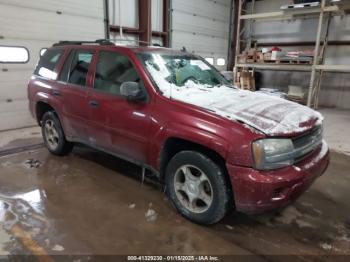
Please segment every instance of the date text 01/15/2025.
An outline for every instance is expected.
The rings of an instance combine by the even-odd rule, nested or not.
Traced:
[[[129,261],[220,261],[219,257],[215,256],[128,256],[127,259]]]

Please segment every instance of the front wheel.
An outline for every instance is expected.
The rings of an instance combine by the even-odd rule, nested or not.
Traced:
[[[50,152],[55,155],[62,156],[69,154],[72,151],[74,144],[67,141],[64,134],[62,127],[58,118],[54,112],[50,111],[45,113],[42,119],[42,133],[45,145]]]
[[[231,195],[230,185],[225,178],[224,170],[208,157],[198,152],[192,151],[183,151],[174,156],[169,163],[166,172],[165,183],[166,181],[166,189],[169,197],[179,212],[188,219],[196,223],[208,225],[213,224],[221,220],[226,214],[230,208],[232,193]]]

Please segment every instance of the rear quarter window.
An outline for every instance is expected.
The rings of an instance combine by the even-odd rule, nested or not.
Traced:
[[[34,72],[34,74],[48,79],[56,79],[57,75],[54,71],[54,70],[62,55],[64,51],[65,50],[59,49],[48,49],[41,57],[37,67],[36,68]]]

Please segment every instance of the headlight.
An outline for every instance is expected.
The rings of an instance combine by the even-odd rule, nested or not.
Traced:
[[[262,170],[278,169],[283,167],[292,165],[294,162],[294,148],[293,143],[291,139],[264,139],[253,142],[252,147],[253,155],[255,163],[255,168]]]

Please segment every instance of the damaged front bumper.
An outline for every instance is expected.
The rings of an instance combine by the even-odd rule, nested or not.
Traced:
[[[329,162],[329,150],[327,145],[324,141],[321,146],[311,155],[294,165],[289,167],[271,171],[259,171],[252,168],[242,167],[227,165],[234,193],[235,205],[237,211],[245,213],[259,213],[287,205],[296,199],[311,186],[315,179],[323,174],[327,169]]]

